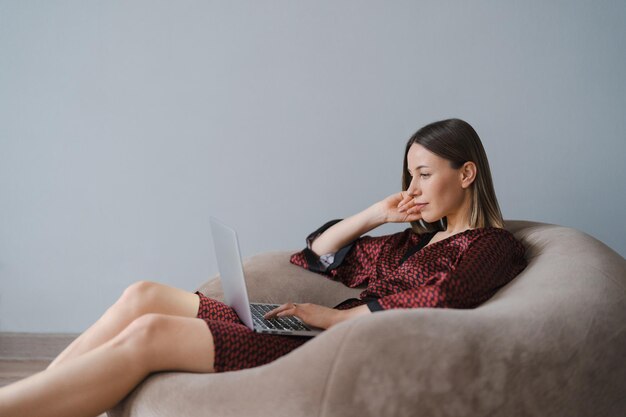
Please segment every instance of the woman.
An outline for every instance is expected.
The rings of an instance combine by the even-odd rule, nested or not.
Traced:
[[[493,187],[488,162],[478,135],[470,125],[458,119],[450,119],[427,125],[414,134],[405,147],[402,192],[393,194],[352,217],[327,223],[307,237],[307,248],[291,256],[291,262],[352,287],[368,285],[359,297],[347,300],[332,308],[313,304],[284,304],[267,314],[265,318],[293,315],[314,326],[326,329],[345,320],[385,309],[427,307],[472,308],[487,300],[501,287],[513,279],[526,265],[523,246],[505,229]],[[42,372],[0,389],[0,416],[95,416],[116,404],[149,374],[158,371],[221,372],[258,366],[276,359],[311,339],[304,337],[292,337],[253,333],[241,323],[231,308],[198,292],[192,293],[156,283],[142,281],[131,285],[97,322],[79,337]],[[392,235],[373,237],[361,235],[387,222],[410,222],[412,227]]]

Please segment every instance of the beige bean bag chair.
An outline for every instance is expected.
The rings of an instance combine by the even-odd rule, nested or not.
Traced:
[[[564,417],[585,416],[624,417],[626,413],[626,260],[601,242],[577,230],[560,226],[526,221],[507,221],[506,226],[527,248],[528,267],[492,298],[477,308],[469,310],[427,308],[384,311],[342,322],[276,361],[257,368],[218,374],[167,372],[151,375],[107,415],[111,417],[308,416],[537,416]],[[357,297],[362,289],[352,289],[289,263],[289,256],[302,248],[291,251],[263,253],[243,260],[251,302],[311,302],[333,307],[346,298]],[[199,289],[208,296],[221,299],[220,281],[216,276]]]

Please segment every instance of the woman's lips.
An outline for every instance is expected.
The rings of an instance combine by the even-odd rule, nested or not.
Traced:
[[[424,203],[422,204],[416,204],[415,208],[416,207],[419,211],[420,210],[429,203]]]

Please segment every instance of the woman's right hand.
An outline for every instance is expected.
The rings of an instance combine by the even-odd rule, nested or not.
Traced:
[[[391,195],[378,203],[380,209],[383,213],[383,217],[386,219],[385,222],[399,222],[397,223],[418,221],[422,217],[420,211],[414,207],[416,206],[414,199],[405,191],[402,191]]]

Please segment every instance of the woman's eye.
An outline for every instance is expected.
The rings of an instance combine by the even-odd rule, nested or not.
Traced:
[[[423,178],[427,178],[431,175],[429,174],[421,174],[419,175]]]

